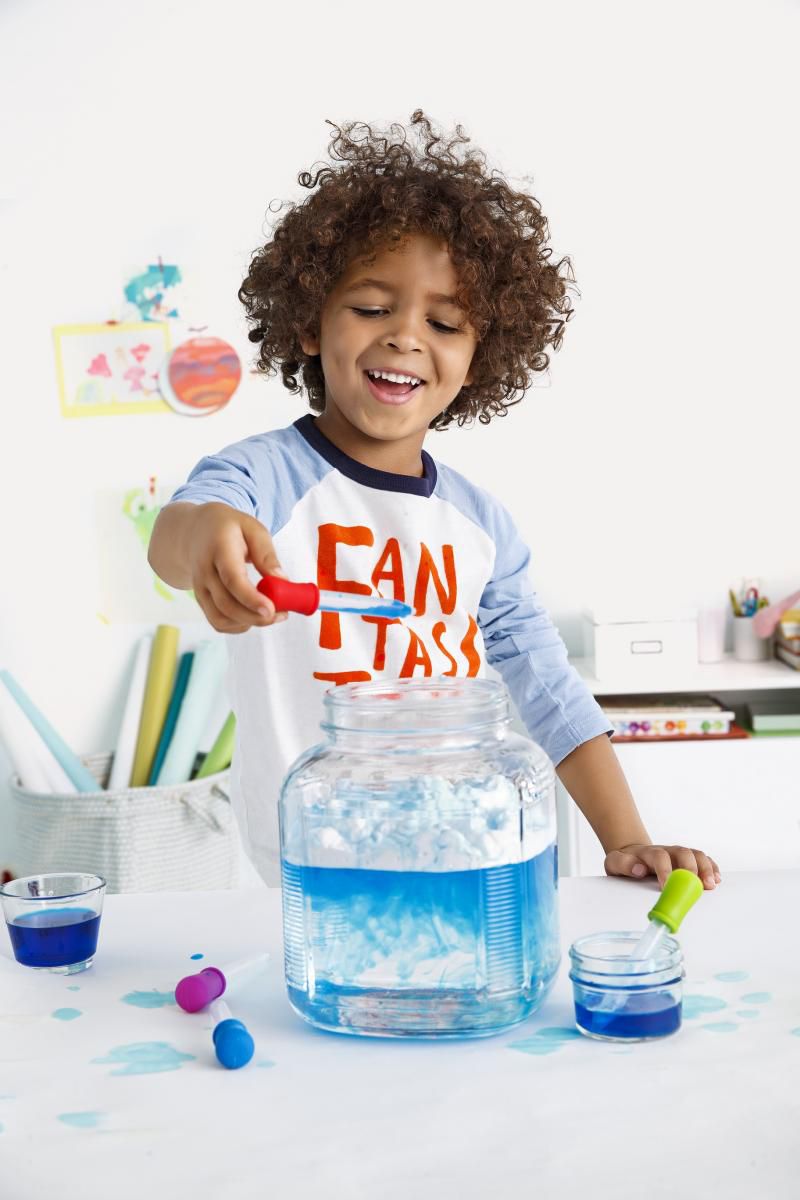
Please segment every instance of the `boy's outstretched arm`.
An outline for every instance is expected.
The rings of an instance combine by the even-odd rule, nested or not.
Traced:
[[[260,594],[247,575],[247,564],[252,563],[261,574],[282,574],[270,533],[258,520],[223,503],[172,502],[162,509],[155,523],[148,550],[148,560],[155,573],[173,587],[194,590],[195,597],[212,627],[223,633],[241,633],[254,626],[266,626],[286,619],[286,613],[276,613],[271,601]]]
[[[640,877],[653,873],[662,887],[673,868],[685,868],[698,874],[707,890],[713,889],[721,878],[717,863],[702,851],[679,846],[653,845],[641,820],[620,764],[607,736],[603,734],[581,744],[563,759],[557,767],[558,776],[589,822],[606,852],[605,867],[607,874]]]

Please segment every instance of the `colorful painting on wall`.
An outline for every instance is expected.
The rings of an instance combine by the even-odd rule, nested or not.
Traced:
[[[179,288],[182,278],[179,268],[175,265],[163,264],[159,256],[158,264],[150,264],[144,272],[131,278],[124,288],[124,294],[127,301],[138,309],[142,319],[147,322],[163,321],[179,317]]]
[[[170,412],[158,388],[159,367],[170,349],[168,324],[156,322],[131,322],[58,326],[54,328],[56,363],[62,416],[77,417]]]
[[[238,354],[230,344],[217,337],[193,337],[177,346],[162,362],[159,377],[161,394],[174,411],[184,416],[203,416],[218,411],[228,403],[240,382],[242,371]]]

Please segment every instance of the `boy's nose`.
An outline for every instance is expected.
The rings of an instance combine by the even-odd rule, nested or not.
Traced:
[[[424,339],[412,322],[405,321],[402,326],[397,326],[386,334],[383,344],[405,354],[423,351]]]

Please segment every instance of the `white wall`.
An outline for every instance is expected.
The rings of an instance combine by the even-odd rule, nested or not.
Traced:
[[[297,173],[325,156],[330,120],[406,121],[418,105],[449,129],[457,121],[517,185],[526,174],[550,221],[554,252],[571,254],[583,297],[545,388],[535,388],[503,422],[432,436],[430,450],[496,493],[512,509],[533,549],[536,582],[572,649],[579,650],[577,614],[582,607],[642,590],[692,603],[744,574],[760,574],[775,594],[800,584],[800,555],[791,517],[796,500],[797,294],[800,265],[796,163],[798,4],[774,0],[678,0],[672,3],[509,1],[467,7],[414,2],[270,5],[261,0],[143,0],[127,8],[97,0],[6,0],[0,31],[0,109],[13,117],[3,136],[2,279],[2,588],[0,592],[0,662],[14,670],[76,750],[112,745],[136,626],[100,623],[92,507],[97,488],[125,485],[147,473],[181,478],[202,454],[256,430],[287,424],[304,410],[277,382],[248,376],[228,410],[201,421],[161,415],[64,421],[59,413],[51,333],[55,324],[106,319],[120,302],[122,283],[159,255],[185,270],[194,314],[249,355],[237,289],[272,198],[298,198]]]

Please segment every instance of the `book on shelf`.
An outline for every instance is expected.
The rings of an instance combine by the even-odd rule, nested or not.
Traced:
[[[790,609],[782,615],[778,627],[778,634],[781,639],[785,641],[792,641],[793,639],[800,642],[800,609]]]
[[[778,696],[773,698],[752,701],[746,705],[751,729],[756,733],[781,733],[800,732],[800,701],[786,696]]]
[[[800,639],[793,639],[789,642],[781,639],[776,642],[775,647],[775,656],[789,666],[800,671]]]
[[[614,729],[614,740],[668,740],[691,737],[721,737],[730,736],[735,715],[712,697],[692,695],[672,695],[667,699],[661,696],[617,696],[599,699],[599,703]],[[733,736],[742,736],[740,731]]]

